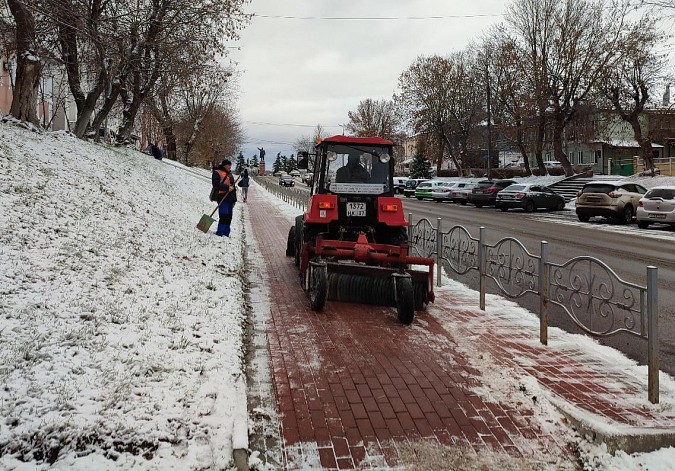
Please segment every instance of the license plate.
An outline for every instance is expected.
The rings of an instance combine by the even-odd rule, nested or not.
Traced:
[[[346,208],[347,212],[347,216],[366,217],[366,203],[348,203]]]
[[[666,214],[650,213],[649,216],[649,218],[658,219],[664,219],[666,218]]]

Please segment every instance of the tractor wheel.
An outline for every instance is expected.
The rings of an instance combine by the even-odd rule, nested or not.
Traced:
[[[396,299],[396,303],[398,319],[403,325],[410,325],[412,322],[415,314],[414,307],[414,293],[412,279],[409,277],[404,277],[402,276],[395,279]]]
[[[294,260],[295,266],[299,267],[300,263],[301,251],[303,243],[303,221],[302,216],[297,216],[295,222],[295,239],[294,256]]]
[[[296,230],[295,226],[291,226],[289,230],[287,242],[286,253],[286,257],[293,256],[295,257],[296,248],[295,250],[296,245],[295,238]]]
[[[324,308],[327,297],[327,268],[325,264],[315,262],[311,262],[309,269],[309,297],[311,310],[320,311]]]

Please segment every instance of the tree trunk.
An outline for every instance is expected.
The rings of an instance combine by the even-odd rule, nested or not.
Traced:
[[[564,170],[566,178],[567,177],[574,175],[572,167],[563,149],[563,135],[565,127],[563,122],[562,124],[560,120],[556,120],[554,127],[553,138],[554,154],[556,158],[561,164]]]
[[[37,87],[43,66],[35,51],[35,42],[36,30],[33,16],[24,3],[18,0],[7,0],[16,24],[17,58],[16,85],[13,94],[12,104],[10,108],[10,114],[20,120],[30,122],[38,126],[39,122],[37,114]]]
[[[92,124],[92,129],[99,129],[101,125],[105,120],[112,109],[119,95],[120,84],[118,83],[113,86],[110,96],[106,97],[106,99],[102,107],[96,114]]]

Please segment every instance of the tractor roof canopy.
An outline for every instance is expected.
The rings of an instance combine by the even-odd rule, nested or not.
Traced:
[[[391,141],[378,137],[359,137],[339,135],[334,136],[322,139],[322,141],[317,144],[317,147],[325,143],[336,144],[348,144],[365,145],[388,146],[392,146],[396,145]]]

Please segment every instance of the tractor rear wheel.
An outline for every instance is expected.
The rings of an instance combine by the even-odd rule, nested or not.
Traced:
[[[396,303],[398,319],[403,325],[410,325],[414,318],[414,293],[412,280],[410,277],[398,276],[395,279],[396,299]]]
[[[296,230],[295,226],[291,226],[289,230],[287,241],[286,256],[293,256],[295,257],[296,248],[296,244],[295,239]]]
[[[324,308],[327,297],[327,268],[325,263],[315,262],[310,262],[309,271],[309,297],[311,310],[320,311]]]

